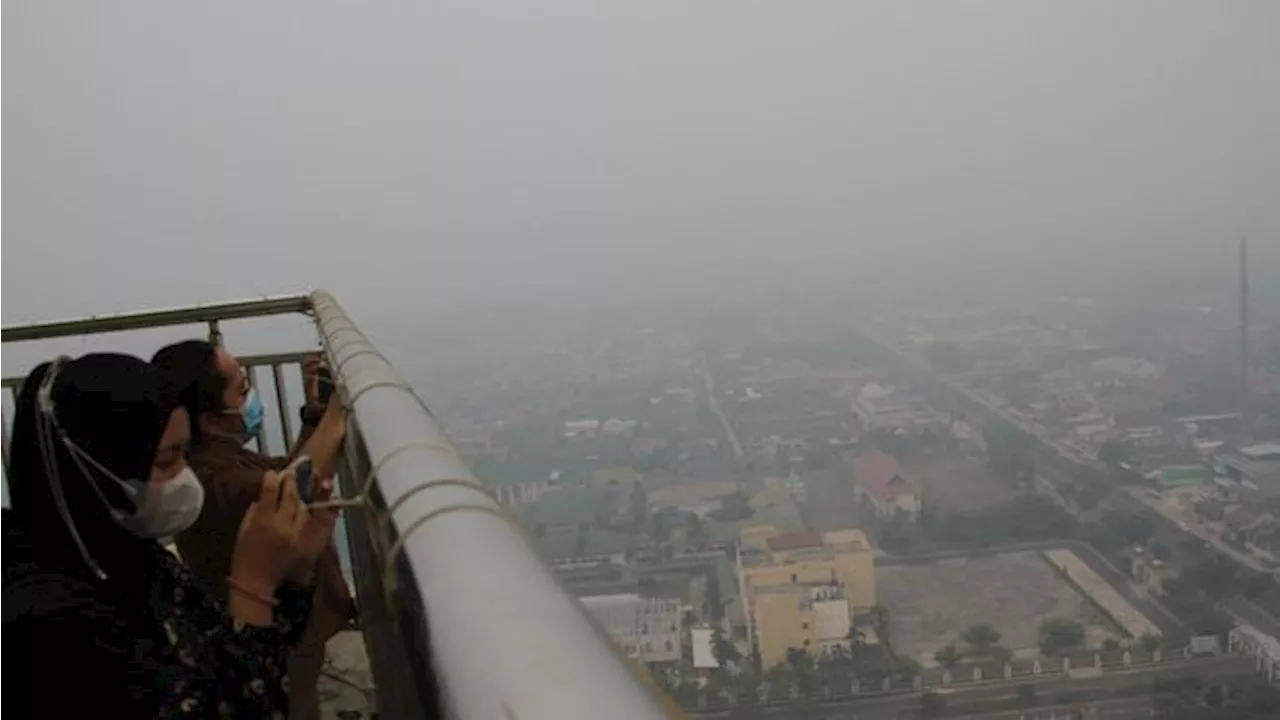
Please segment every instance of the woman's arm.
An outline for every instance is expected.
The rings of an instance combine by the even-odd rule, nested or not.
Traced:
[[[332,478],[338,468],[343,440],[345,436],[347,420],[347,413],[340,401],[334,400],[327,408],[319,423],[306,441],[303,450],[311,458],[313,478]]]

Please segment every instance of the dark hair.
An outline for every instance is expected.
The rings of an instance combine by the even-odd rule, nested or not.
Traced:
[[[152,364],[164,371],[177,393],[180,403],[188,411],[192,441],[197,443],[201,441],[199,416],[202,412],[219,413],[226,409],[223,399],[229,382],[217,366],[217,346],[202,340],[187,340],[161,348],[152,358]]]
[[[149,557],[140,540],[116,524],[106,503],[120,511],[134,512],[133,503],[104,470],[120,479],[147,482],[164,429],[179,403],[160,372],[140,358],[115,354],[90,354],[77,359],[41,364],[23,381],[15,406],[9,481],[13,509],[41,556],[53,564],[74,570],[96,565],[108,571],[135,566]],[[74,457],[71,444],[93,460]],[[48,401],[41,401],[41,390],[48,384]],[[83,542],[83,553],[75,535]]]

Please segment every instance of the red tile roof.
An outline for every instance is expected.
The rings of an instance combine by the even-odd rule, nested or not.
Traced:
[[[772,551],[786,551],[819,546],[823,546],[823,538],[819,533],[811,531],[799,531],[797,532],[785,533],[767,539],[767,546]]]
[[[904,495],[918,494],[920,485],[918,479],[905,473],[895,458],[876,447],[853,459],[853,477],[855,484],[882,500],[888,499]]]

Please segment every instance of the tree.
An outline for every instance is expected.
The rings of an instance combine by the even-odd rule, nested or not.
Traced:
[[[1128,443],[1116,440],[1107,440],[1099,449],[1097,455],[1098,460],[1112,466],[1118,466],[1122,463],[1127,463],[1131,458],[1132,450],[1132,446]]]
[[[678,685],[673,688],[672,694],[679,705],[686,707],[691,707],[696,706],[699,694],[699,687],[696,682],[688,681],[680,681]]]
[[[869,612],[872,619],[873,628],[880,646],[890,655],[893,653],[890,633],[888,611],[884,606],[877,604],[872,606]]]
[[[1140,639],[1140,643],[1145,651],[1150,654],[1155,652],[1160,646],[1160,638],[1151,633],[1144,633]]]
[[[786,663],[789,666],[797,692],[805,697],[815,694],[819,684],[813,657],[803,650],[795,648],[788,648]]]
[[[1226,698],[1221,685],[1216,684],[1209,687],[1205,692],[1203,698],[1206,705],[1216,710],[1220,709],[1225,705]]]
[[[990,506],[964,513],[951,513],[940,516],[929,530],[930,536],[937,540],[984,545],[1064,538],[1077,535],[1079,525],[1072,516],[1046,496],[1028,494],[998,505]]]
[[[710,516],[714,519],[724,522],[730,522],[750,518],[754,513],[745,494],[740,491],[735,491],[722,499],[721,507],[711,512]]]
[[[1039,641],[1041,652],[1046,655],[1053,655],[1065,650],[1080,646],[1084,639],[1084,628],[1079,622],[1064,618],[1048,617],[1041,622],[1039,629]]]
[[[1028,483],[1034,478],[1035,465],[1030,451],[1035,442],[1028,434],[1011,426],[989,425],[983,431],[984,439],[987,445],[988,463],[996,474],[1013,485]]]
[[[1165,543],[1157,541],[1149,541],[1147,546],[1153,557],[1164,562],[1168,562],[1171,557],[1169,548]]]
[[[925,347],[922,352],[931,367],[943,374],[952,375],[961,373],[973,367],[976,362],[976,358],[952,343],[944,342],[934,342]]]
[[[1248,574],[1241,584],[1241,592],[1247,597],[1255,600],[1262,599],[1277,589],[1278,585],[1276,581],[1272,576],[1262,573],[1253,572]]]
[[[1160,696],[1159,708],[1166,717],[1176,717],[1187,709],[1198,704],[1203,688],[1203,679],[1193,675],[1176,675],[1160,674],[1153,679],[1151,687],[1153,695]]]
[[[1280,689],[1258,677],[1250,675],[1230,679],[1227,695],[1227,704],[1233,720],[1254,720],[1273,719],[1280,716]]]
[[[950,643],[940,649],[934,654],[934,658],[939,665],[949,670],[954,670],[959,664],[964,657],[954,643]]]
[[[910,657],[902,656],[888,656],[886,671],[892,677],[899,678],[909,682],[921,674],[923,669],[919,663]]]
[[[1144,546],[1148,544],[1150,539],[1157,529],[1156,521],[1151,516],[1132,514],[1124,514],[1117,518],[1113,515],[1107,517],[1106,522],[1115,524],[1121,534],[1129,545],[1137,545]]]
[[[1090,486],[1082,489],[1078,494],[1076,500],[1077,507],[1086,512],[1091,510],[1099,505],[1103,497],[1103,493],[1095,487]]]
[[[631,524],[633,531],[638,532],[644,528],[648,510],[647,496],[641,482],[637,480],[633,482],[629,499],[629,513]]]
[[[1235,563],[1220,556],[1215,556],[1188,569],[1183,575],[1189,584],[1196,586],[1206,595],[1215,601],[1220,602],[1236,595],[1241,591],[1240,571]]]
[[[704,690],[706,700],[708,704],[718,704],[723,700],[725,691],[731,687],[733,683],[732,675],[724,668],[720,667],[711,672]]]
[[[714,658],[720,667],[726,667],[730,662],[735,663],[739,662],[742,657],[740,652],[734,643],[724,637],[722,632],[719,628],[715,628],[712,634],[712,653]]]
[[[1211,634],[1223,636],[1229,631],[1233,624],[1231,619],[1218,607],[1214,598],[1223,594],[1220,588],[1213,588],[1210,596],[1210,588],[1199,585],[1208,577],[1212,577],[1214,571],[1208,571],[1201,575],[1193,568],[1179,577],[1163,583],[1163,596],[1166,606],[1178,617],[1193,635],[1206,635]]]
[[[985,655],[991,647],[997,644],[1002,636],[990,623],[979,623],[970,626],[962,635],[962,640],[973,648],[974,654]]]
[[[688,528],[687,541],[689,545],[695,548],[701,548],[707,546],[709,542],[708,532],[705,523],[700,515],[693,513],[691,517]]]

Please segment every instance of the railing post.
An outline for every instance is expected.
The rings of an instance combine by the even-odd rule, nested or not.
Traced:
[[[374,709],[380,717],[399,718],[433,717],[437,703],[434,693],[422,692],[434,687],[434,682],[423,682],[408,671],[410,664],[405,652],[424,652],[421,648],[409,649],[405,647],[395,611],[385,603],[387,594],[378,560],[386,549],[380,545],[378,519],[370,506],[349,510],[343,515],[362,633],[375,684]],[[338,481],[344,497],[357,497],[371,469],[367,453],[354,421],[350,419]]]
[[[283,440],[285,448],[290,448],[294,440],[290,407],[288,403],[284,377],[280,363],[272,363],[271,368],[276,395],[277,407],[281,420],[281,428],[284,435]],[[305,364],[303,370],[303,379],[304,387],[307,380],[305,376]]]

